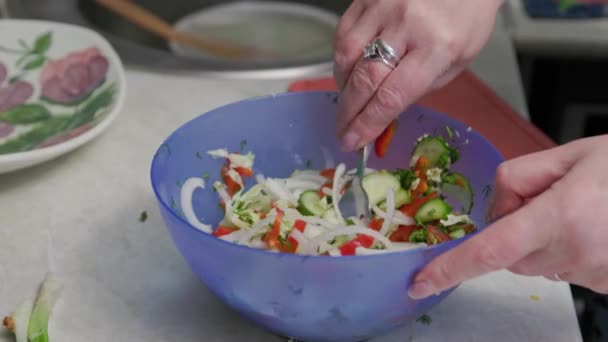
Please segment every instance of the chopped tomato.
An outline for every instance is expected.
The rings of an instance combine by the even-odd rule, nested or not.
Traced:
[[[420,156],[418,159],[414,168],[415,171],[419,171],[421,174],[425,174],[428,169],[430,165],[430,163],[428,159],[424,156]]]
[[[334,168],[331,168],[323,170],[320,173],[323,177],[334,180],[333,179],[335,174],[335,170]]]
[[[466,224],[463,228],[463,229],[465,232],[465,233],[469,234],[474,232],[475,230],[475,226],[472,224]]]
[[[227,163],[222,167],[221,171],[221,175],[224,182],[227,188],[227,193],[228,191],[229,196],[232,196],[241,189],[241,186],[236,182],[228,175],[229,167],[228,163]]]
[[[342,255],[356,255],[356,247],[363,247],[368,248],[372,246],[375,240],[372,236],[361,234],[352,240],[343,244],[343,245],[339,247],[339,250]]]
[[[283,221],[284,212],[276,207],[277,214],[274,221],[273,225],[270,231],[265,234],[263,239],[267,244],[270,249],[275,249],[279,248],[280,243],[279,238],[281,222]]]
[[[237,228],[235,228],[223,226],[218,226],[216,230],[214,231],[212,235],[216,237],[220,237],[226,235],[227,235],[239,229]]]
[[[376,140],[374,146],[376,155],[381,158],[385,156],[386,153],[394,135],[397,125],[397,121],[395,120],[389,124],[381,134]]]
[[[287,253],[295,253],[299,244],[297,240],[292,237],[290,235],[286,244],[280,244],[278,249],[282,252]],[[306,227],[306,222],[302,220],[295,220],[293,228],[294,228],[303,233]]]
[[[413,199],[411,203],[405,205],[400,208],[400,211],[406,215],[410,217],[414,217],[419,208],[425,203],[432,199],[433,199],[437,198],[437,194],[438,193],[434,192],[422,198],[417,198]]]
[[[323,185],[319,191],[319,196],[322,198],[326,196],[327,196],[324,191],[323,189],[329,189],[330,193],[333,189],[333,183],[327,183]],[[341,195],[342,195],[346,192],[347,188],[351,185],[348,183],[344,185],[344,186],[341,190]]]
[[[360,234],[354,240],[358,242],[362,247],[368,248],[372,246],[375,240],[374,238],[368,235]]]
[[[419,178],[420,180],[418,186],[414,190],[412,193],[413,197],[416,198],[421,194],[424,194],[427,190],[428,192],[428,183],[425,175],[421,175]]]
[[[328,189],[330,193],[332,190],[333,184],[331,183],[327,183],[323,185],[319,191],[319,194],[321,198],[327,196],[324,191],[324,189]]]
[[[406,226],[399,226],[397,230],[390,235],[389,239],[390,241],[397,242],[408,242],[410,237],[411,233],[417,229],[417,226],[413,225],[408,225]]]
[[[247,177],[251,177],[253,176],[253,172],[252,169],[243,167],[237,167],[233,169],[239,174],[239,175]]]
[[[372,219],[369,224],[368,227],[377,231],[379,231],[381,228],[385,220],[376,218],[374,219]]]
[[[436,227],[431,225],[427,226],[427,244],[432,245],[434,245],[442,243],[450,240],[450,239],[449,235],[448,235]]]

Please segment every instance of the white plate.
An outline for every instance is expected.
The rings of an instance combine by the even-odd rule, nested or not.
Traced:
[[[118,56],[109,43],[96,32],[82,27],[58,23],[32,20],[0,20],[0,173],[13,171],[44,162],[71,151],[95,138],[106,129],[122,109],[126,95],[126,83],[124,69]]]

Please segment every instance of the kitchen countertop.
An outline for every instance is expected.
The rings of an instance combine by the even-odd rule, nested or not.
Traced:
[[[258,328],[223,306],[191,273],[173,245],[160,217],[148,177],[149,164],[156,149],[167,135],[184,122],[209,109],[238,99],[285,90],[289,80],[254,82],[155,74],[130,69],[127,74],[129,93],[123,112],[102,137],[70,154],[48,163],[0,177],[0,311],[7,314],[21,300],[34,294],[37,286],[48,269],[56,272],[65,283],[64,293],[52,317],[50,331],[51,341],[127,341],[131,342],[148,341],[233,341],[270,342],[284,340]],[[465,283],[430,313],[433,321],[430,327],[415,323],[374,341],[565,341],[581,341],[579,330],[568,285],[536,277],[523,277],[500,271]],[[512,48],[500,42],[506,34],[498,32],[472,69],[514,107],[521,111],[525,106]],[[150,214],[146,222],[138,222],[141,211]],[[9,335],[0,333],[0,341],[10,341]]]

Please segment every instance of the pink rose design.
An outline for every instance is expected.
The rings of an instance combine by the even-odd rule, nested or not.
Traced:
[[[0,121],[0,138],[3,138],[9,136],[14,130],[14,126],[13,126],[10,124],[3,122]]]
[[[40,75],[40,82],[42,86],[42,96],[52,101],[64,104],[68,104],[80,101],[94,91],[96,87],[103,83],[109,64],[108,60],[102,55],[99,49],[93,47],[82,51],[69,54],[61,59],[50,62],[45,66]]]
[[[12,108],[13,107],[24,103],[32,96],[33,92],[33,86],[29,82],[23,81],[18,81],[5,86],[0,88],[0,113]],[[6,66],[0,62],[0,84],[4,82],[8,73]]]
[[[5,87],[0,88],[0,113],[12,108],[16,106],[24,103],[32,96],[33,92],[33,86],[29,82],[23,81],[17,81]]]

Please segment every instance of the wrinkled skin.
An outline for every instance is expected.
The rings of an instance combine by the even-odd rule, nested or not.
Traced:
[[[426,92],[444,85],[462,71],[466,65],[481,49],[486,42],[494,26],[494,22],[501,0],[355,0],[339,22],[335,39],[335,77],[342,91],[338,115],[337,130],[345,150],[354,150],[375,139],[393,119]],[[392,46],[401,59],[396,69],[392,70],[382,63],[363,60],[362,55],[365,46],[379,36]]]
[[[608,254],[605,249],[608,239],[608,211],[604,208],[608,200],[608,159],[604,150],[608,144],[608,135],[576,141],[553,149],[524,156],[504,163],[498,168],[494,193],[488,215],[495,222],[479,234],[433,260],[415,277],[415,283],[410,290],[410,297],[421,298],[443,291],[471,278],[493,271],[505,268],[522,275],[541,275],[554,280],[556,274],[562,280],[585,287],[600,293],[608,293]]]

